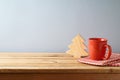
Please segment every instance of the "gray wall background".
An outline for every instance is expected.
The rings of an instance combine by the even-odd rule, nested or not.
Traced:
[[[120,52],[120,23],[120,0],[0,0],[0,51],[15,52],[64,52],[69,49],[68,48],[67,46],[71,43],[72,38],[79,33],[86,39],[86,44],[89,43],[87,42],[89,37],[103,37],[108,39],[109,43],[112,47],[113,48],[113,52]]]

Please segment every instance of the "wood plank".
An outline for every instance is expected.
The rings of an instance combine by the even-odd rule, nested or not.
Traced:
[[[38,65],[42,63],[49,63],[47,64],[52,63],[56,64],[59,63],[57,64],[62,63],[67,63],[67,64],[71,63],[75,64],[73,63],[78,63],[77,60],[68,59],[64,60],[63,59],[65,58],[61,59],[55,58],[57,59],[0,59],[0,65],[3,64],[17,64],[15,63],[22,64],[26,64],[24,63],[29,64],[38,64]]]
[[[33,64],[35,65],[31,64],[26,64],[28,65],[21,64],[15,65],[15,64],[11,66],[10,65],[10,64],[6,65],[1,65],[0,68],[0,73],[10,73],[8,72],[13,73],[20,73],[18,72],[23,73],[27,73],[25,72],[34,73],[34,72],[41,73],[120,73],[120,68],[106,67],[101,67],[91,66],[89,65],[85,67],[86,66],[78,66],[78,64],[72,65],[74,64],[42,64],[38,66],[38,64]]]
[[[29,57],[27,56],[32,57],[73,57],[71,55],[64,53],[47,53],[33,52],[0,52],[0,57]]]
[[[28,72],[31,73],[35,72],[40,73],[62,73],[60,72],[69,73],[120,73],[120,67],[101,67],[88,65],[79,63],[78,61],[77,63],[77,59],[76,59],[71,56],[67,54],[67,55],[64,53],[0,53],[0,73],[5,73],[9,72],[14,73],[24,73]]]
[[[119,80],[120,78],[120,74],[0,74],[0,80]]]

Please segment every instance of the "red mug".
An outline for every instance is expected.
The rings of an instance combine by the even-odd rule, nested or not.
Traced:
[[[95,60],[106,60],[110,58],[112,51],[112,50],[111,46],[107,44],[107,39],[103,38],[89,38],[89,42],[88,47],[89,51],[90,59]],[[108,52],[107,50],[108,47]],[[107,55],[106,56],[106,54],[107,54]]]

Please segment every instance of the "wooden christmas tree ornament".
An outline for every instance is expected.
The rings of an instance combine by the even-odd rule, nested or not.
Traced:
[[[88,56],[88,54],[86,50],[87,48],[85,44],[84,43],[85,41],[80,35],[79,33],[74,39],[73,37],[72,43],[68,46],[69,48],[68,52],[67,50],[66,53],[71,55],[76,58],[79,58],[84,56]]]

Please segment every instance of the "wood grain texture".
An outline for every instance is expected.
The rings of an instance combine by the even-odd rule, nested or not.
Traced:
[[[41,73],[37,74],[31,74],[27,73],[29,74],[0,74],[0,80],[119,80],[120,78],[120,74],[39,74]]]
[[[69,80],[67,79],[72,80],[119,80],[120,78],[120,67],[103,67],[93,66],[85,64],[79,63],[76,58],[74,58],[68,54],[62,53],[0,53],[0,80]]]
[[[0,53],[0,73],[120,73],[120,67],[102,67],[94,66],[83,64],[78,62],[77,59],[76,59],[69,55],[64,53]]]

